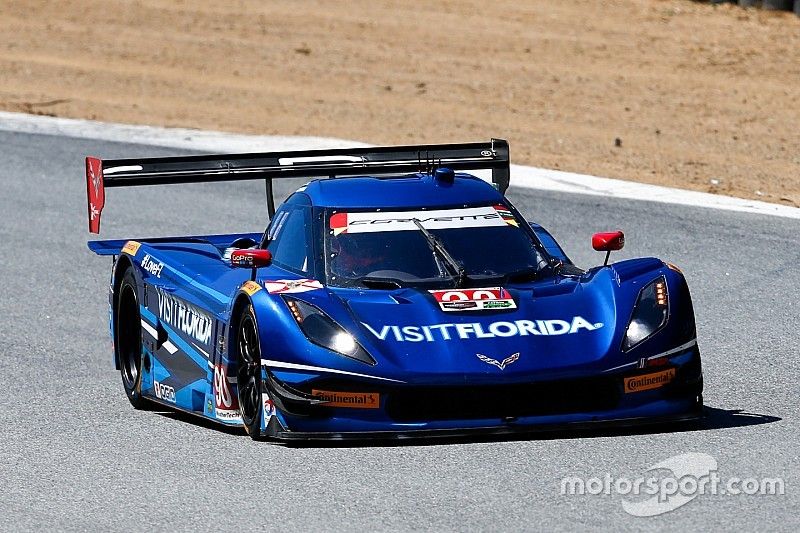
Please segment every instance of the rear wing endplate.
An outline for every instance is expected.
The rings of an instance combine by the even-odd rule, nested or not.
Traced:
[[[100,219],[105,203],[105,188],[135,186],[252,180],[265,179],[269,217],[274,215],[275,203],[272,191],[272,179],[307,177],[327,177],[334,178],[350,176],[402,174],[418,172],[432,172],[435,168],[446,167],[457,171],[487,169],[492,170],[492,181],[503,195],[509,186],[509,148],[506,140],[497,139],[482,143],[449,144],[318,150],[261,153],[104,160],[94,157],[86,157],[87,202],[90,232],[99,233]]]

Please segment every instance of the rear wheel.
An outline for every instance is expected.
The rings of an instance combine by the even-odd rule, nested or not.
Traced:
[[[114,345],[126,396],[135,409],[144,408],[146,400],[141,396],[141,371],[142,353],[141,320],[136,284],[132,270],[128,269],[124,274],[120,286],[114,318]]]
[[[261,406],[261,357],[257,323],[252,306],[248,305],[240,317],[237,328],[237,335],[238,367],[237,378],[238,398],[243,424],[248,434],[254,439],[258,440],[262,439],[261,424],[262,411]]]

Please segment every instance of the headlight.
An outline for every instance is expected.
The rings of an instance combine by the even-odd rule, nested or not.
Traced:
[[[361,347],[352,335],[346,331],[336,322],[318,308],[310,304],[290,297],[283,296],[294,318],[303,332],[310,341],[318,345],[333,351],[341,355],[355,359],[370,365],[375,365],[376,361]]]
[[[623,341],[622,347],[624,351],[630,350],[653,335],[665,325],[668,319],[669,311],[669,301],[666,280],[663,276],[650,283],[641,290]]]

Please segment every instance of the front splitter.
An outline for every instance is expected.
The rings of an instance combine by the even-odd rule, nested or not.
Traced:
[[[478,436],[513,436],[568,432],[594,431],[612,429],[622,429],[695,422],[701,422],[705,417],[701,403],[693,410],[683,414],[658,417],[644,417],[613,419],[536,425],[513,425],[467,428],[397,431],[343,432],[303,432],[279,431],[269,437],[272,440],[297,443],[305,441],[399,441],[423,439],[441,439]]]

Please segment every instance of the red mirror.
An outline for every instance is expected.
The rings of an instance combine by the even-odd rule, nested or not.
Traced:
[[[592,238],[592,245],[594,250],[607,252],[619,250],[624,247],[624,233],[621,231],[616,231],[614,232],[607,232],[595,233]]]
[[[595,250],[606,252],[605,260],[603,265],[607,266],[611,251],[619,250],[623,248],[625,243],[624,234],[622,231],[617,231],[613,232],[605,232],[595,233],[592,238],[592,245]]]
[[[244,268],[257,268],[269,266],[272,261],[272,255],[270,251],[263,249],[240,249],[232,252],[230,258],[232,266]]]

